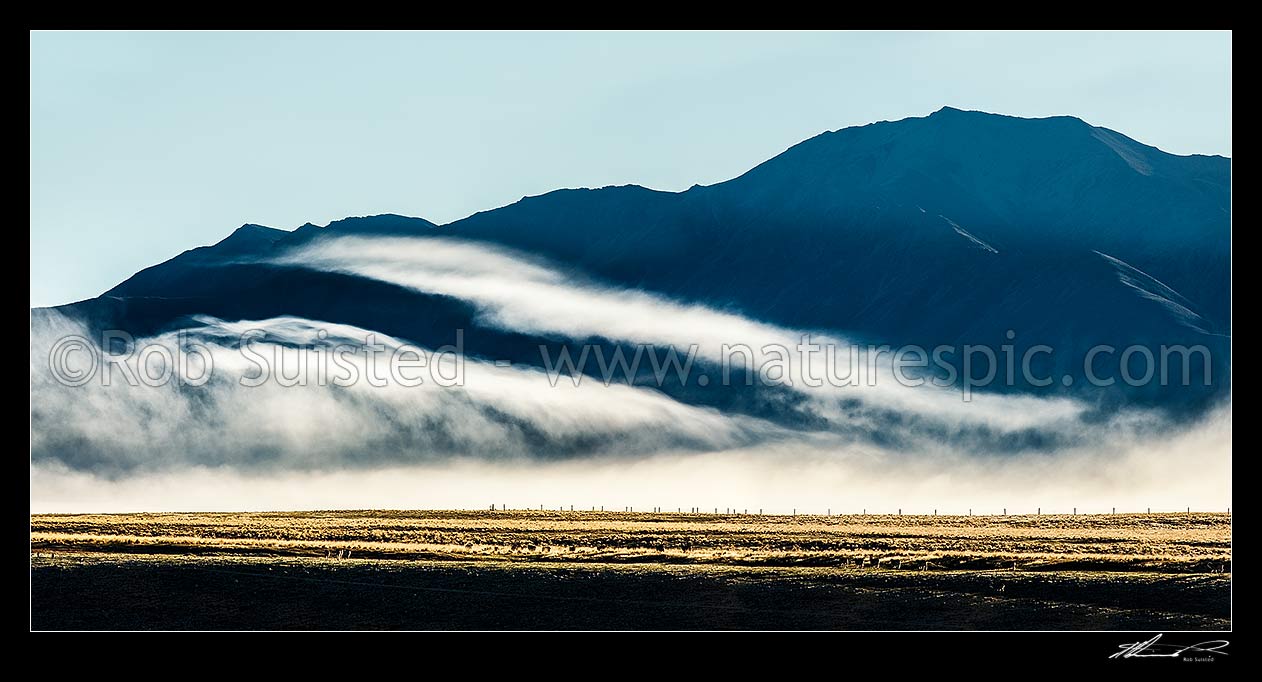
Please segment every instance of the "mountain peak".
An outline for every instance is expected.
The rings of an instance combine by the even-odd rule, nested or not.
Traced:
[[[1002,114],[998,114],[980,110],[961,109],[947,105],[945,105],[923,118],[932,120],[941,119],[987,118],[1006,118],[1015,119],[1020,117],[1009,116]],[[913,119],[902,119],[905,120],[915,120]]]
[[[925,118],[929,120],[964,120],[968,119],[1016,122],[1070,122],[1089,128],[1091,126],[1078,117],[1067,115],[1060,115],[1027,117],[989,112],[982,110],[962,109],[945,105]]]
[[[248,250],[258,246],[270,244],[287,235],[285,231],[261,225],[247,223],[238,228],[214,246],[218,251]]]
[[[436,224],[422,218],[404,216],[390,213],[367,216],[356,216],[330,222],[324,229],[339,233],[404,234],[413,234],[427,231],[437,227]]]

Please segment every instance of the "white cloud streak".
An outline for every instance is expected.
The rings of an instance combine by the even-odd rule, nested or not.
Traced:
[[[511,508],[621,508],[682,507],[762,509],[767,513],[858,513],[888,513],[997,514],[1006,508],[1009,513],[1092,513],[1183,510],[1222,511],[1231,506],[1231,436],[1229,407],[1175,437],[1137,437],[1121,428],[1093,446],[1051,456],[980,459],[944,449],[892,454],[876,448],[833,443],[827,436],[802,436],[789,442],[687,455],[667,452],[644,458],[493,462],[464,458],[437,463],[356,470],[264,472],[198,467],[113,479],[51,463],[31,467],[31,512],[217,511],[331,509],[485,509],[491,504],[506,504]]]
[[[654,389],[597,382],[551,384],[542,370],[467,359],[463,386],[279,386],[242,387],[238,381],[253,369],[232,341],[251,328],[267,331],[265,348],[288,358],[309,347],[364,343],[371,330],[298,318],[227,322],[205,317],[186,331],[207,347],[214,356],[215,378],[205,386],[61,386],[48,373],[48,349],[55,339],[87,330],[56,314],[31,318],[31,512],[368,508],[483,508],[492,503],[522,508],[544,506],[729,507],[787,510],[990,512],[1040,506],[1048,510],[1223,508],[1231,504],[1231,414],[1229,405],[1189,428],[1174,429],[1157,415],[1127,410],[1104,424],[1084,424],[1077,403],[1024,396],[980,395],[967,404],[953,391],[932,387],[909,388],[884,375],[875,386],[810,388],[794,382],[812,410],[839,425],[881,429],[878,418],[841,408],[840,401],[859,397],[866,405],[913,415],[948,428],[980,425],[1001,434],[1031,427],[1075,435],[1056,451],[981,455],[962,445],[919,435],[885,447],[844,435],[845,429],[793,430],[757,418],[679,402]],[[315,244],[284,259],[289,264],[353,274],[471,301],[493,325],[524,332],[685,347],[696,343],[714,361],[722,344],[793,346],[802,334],[710,308],[680,303],[643,292],[601,286],[513,254],[447,239],[340,239]],[[175,348],[182,339],[173,333],[137,341]],[[394,349],[404,341],[375,333],[375,342]],[[849,346],[844,340],[815,337],[815,342]],[[362,376],[368,359],[354,356]]]
[[[754,350],[753,366],[765,367],[771,354],[762,352],[768,345],[794,349],[807,332],[777,327],[705,306],[682,303],[645,292],[605,286],[574,277],[525,256],[483,244],[446,238],[351,237],[322,239],[277,259],[280,263],[359,276],[402,286],[421,292],[451,296],[471,302],[479,308],[489,324],[515,331],[563,335],[577,340],[595,336],[621,342],[647,343],[684,349],[696,343],[701,357],[715,363],[724,362],[723,345],[743,344]],[[897,381],[888,353],[870,370],[865,361],[855,360],[860,386],[809,386],[800,363],[791,364],[792,386],[815,399],[814,407],[821,416],[841,422],[851,418],[835,408],[837,401],[858,398],[870,405],[957,424],[973,424],[1004,431],[1071,424],[1084,408],[1070,399],[974,393],[966,403],[960,391],[931,385],[911,387]],[[838,366],[850,367],[854,342],[824,334],[811,334],[811,342],[838,350]],[[824,362],[818,361],[813,376],[820,377]]]
[[[256,352],[295,368],[298,356],[313,344],[329,346],[347,340],[363,345],[370,332],[352,327],[291,318],[228,323],[208,318],[184,333],[204,344],[214,358],[213,380],[200,387],[128,385],[116,368],[110,387],[97,380],[74,388],[57,383],[46,365],[51,340],[86,331],[63,318],[50,318],[31,333],[32,451],[37,461],[46,457],[97,469],[159,468],[189,464],[297,468],[412,462],[459,455],[499,459],[610,453],[625,455],[653,453],[666,448],[717,450],[772,436],[781,430],[753,417],[730,417],[712,409],[680,403],[654,390],[621,385],[551,386],[541,370],[497,366],[472,360],[465,362],[463,386],[371,384],[284,386],[272,380],[251,388],[240,383],[258,370],[234,345],[215,339],[234,339],[247,330],[266,330],[268,342],[253,345]],[[181,339],[174,333],[137,341],[137,346],[156,344],[175,350]],[[368,373],[369,355],[348,356],[363,377]],[[398,347],[399,340],[377,334],[373,340],[387,348]],[[387,368],[378,366],[377,375],[386,376]],[[387,363],[380,354],[370,362]],[[135,356],[127,361],[135,372]]]

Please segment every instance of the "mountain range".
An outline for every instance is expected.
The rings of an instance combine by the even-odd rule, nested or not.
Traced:
[[[1007,394],[1072,397],[1106,414],[1133,405],[1179,415],[1196,415],[1229,396],[1231,321],[1231,161],[1219,156],[1176,156],[1072,117],[1028,119],[946,108],[927,116],[847,128],[815,136],[729,181],[670,193],[632,185],[554,191],[442,225],[411,216],[374,215],[285,230],[247,223],[214,245],[195,248],[137,273],[96,298],[32,313],[34,317],[58,313],[96,330],[123,329],[139,338],[193,326],[206,316],[231,321],[296,317],[364,328],[431,348],[451,343],[453,329],[464,329],[464,350],[472,357],[540,367],[539,345],[559,341],[558,334],[498,323],[467,298],[303,262],[311,247],[347,238],[443,238],[515,255],[592,286],[646,294],[784,328],[891,346],[1013,345],[1018,356],[1036,344],[1056,349],[1039,360],[1040,374],[1068,378],[1043,388],[1022,380],[984,390]],[[1208,382],[1194,364],[1192,384],[1089,385],[1082,357],[1101,344],[1115,347],[1204,346],[1212,358]],[[794,427],[810,426],[779,390],[678,385],[660,387],[677,401],[751,414]],[[597,333],[567,340],[627,348],[627,340]]]

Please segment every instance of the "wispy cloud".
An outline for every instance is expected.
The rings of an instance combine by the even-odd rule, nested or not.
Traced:
[[[540,261],[485,244],[446,238],[343,237],[322,240],[278,258],[280,263],[355,275],[466,300],[477,306],[488,324],[516,331],[566,336],[575,339],[599,337],[621,342],[646,343],[679,348],[697,345],[700,357],[716,363],[724,361],[723,347],[742,344],[752,349],[755,368],[768,364],[767,346],[795,348],[810,330],[786,329],[702,305],[689,304],[647,292],[607,286],[551,267]],[[837,350],[837,364],[856,367],[860,386],[809,386],[801,362],[790,367],[793,387],[817,400],[811,405],[822,417],[845,421],[854,418],[850,411],[838,410],[838,402],[858,399],[872,406],[959,425],[971,424],[1006,431],[1070,423],[1083,412],[1082,406],[1068,399],[1010,395],[977,394],[964,401],[959,391],[931,385],[909,387],[895,379],[888,354],[872,364],[850,358],[856,342],[824,333],[810,333],[811,342]]]
[[[32,317],[30,357],[32,511],[374,507],[594,506],[741,507],[773,509],[981,512],[1039,506],[1060,509],[1223,507],[1230,504],[1231,419],[1229,405],[1194,425],[1172,425],[1158,414],[1126,409],[1105,421],[1083,419],[1083,407],[1069,400],[986,393],[964,403],[957,391],[931,386],[907,387],[885,374],[872,386],[810,388],[797,374],[793,389],[821,424],[793,429],[768,419],[688,403],[651,388],[620,384],[551,382],[542,369],[466,358],[462,385],[241,385],[254,368],[239,350],[240,337],[250,329],[266,332],[257,347],[294,365],[302,351],[373,341],[397,349],[406,341],[357,327],[291,317],[243,322],[201,318],[187,328],[136,342],[175,348],[193,338],[213,355],[215,375],[205,386],[61,385],[48,372],[48,350],[56,339],[88,332],[78,323],[46,310]],[[283,263],[358,275],[471,302],[489,325],[532,334],[698,348],[702,358],[717,363],[723,344],[793,346],[802,332],[644,292],[606,286],[517,254],[450,239],[344,238],[320,242],[284,257]],[[1032,451],[1004,446],[1025,430],[1037,430],[1053,447]],[[356,354],[350,358],[362,375],[378,360]],[[820,333],[812,340],[845,349],[849,341]]]
[[[248,330],[266,331],[266,342],[254,342],[253,353],[277,356],[276,365],[299,366],[299,355],[314,347],[351,341],[361,346],[367,339],[391,349],[401,341],[353,327],[289,318],[229,323],[208,318],[181,332],[136,341],[138,346],[156,344],[174,349],[193,338],[212,353],[215,372],[209,384],[192,387],[173,382],[163,386],[130,385],[117,377],[108,387],[97,381],[73,388],[55,381],[47,366],[48,348],[54,339],[86,331],[66,319],[51,314],[31,334],[32,460],[56,460],[76,468],[110,472],[195,465],[234,466],[257,469],[374,466],[460,456],[499,459],[611,454],[624,455],[649,454],[663,449],[708,450],[737,446],[772,436],[781,429],[751,417],[730,417],[712,409],[683,404],[653,390],[622,385],[551,386],[541,370],[466,361],[463,386],[371,384],[286,386],[270,381],[254,387],[240,383],[258,371],[235,342]],[[383,356],[346,356],[367,377],[369,362],[384,363]],[[387,368],[376,367],[376,375],[386,376]]]
[[[517,508],[601,507],[730,508],[771,513],[861,513],[940,513],[944,514],[1053,513],[1092,513],[1183,510],[1222,511],[1231,505],[1229,408],[1174,437],[1142,437],[1126,430],[1100,430],[1097,444],[1044,457],[978,458],[944,448],[894,453],[874,447],[840,444],[827,437],[802,435],[787,442],[700,453],[662,452],[646,457],[549,461],[489,461],[473,458],[362,469],[339,468],[304,471],[260,471],[228,467],[189,467],[114,478],[48,461],[31,467],[32,512],[56,512],[334,509],[338,508],[481,509],[495,503]]]

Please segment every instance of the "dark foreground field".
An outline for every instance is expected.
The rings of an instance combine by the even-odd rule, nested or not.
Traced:
[[[193,514],[32,516],[32,627],[36,629],[1224,629],[1230,627],[1230,517],[1212,514],[969,517],[811,516],[783,517],[674,514],[519,512],[325,512],[284,514]]]

